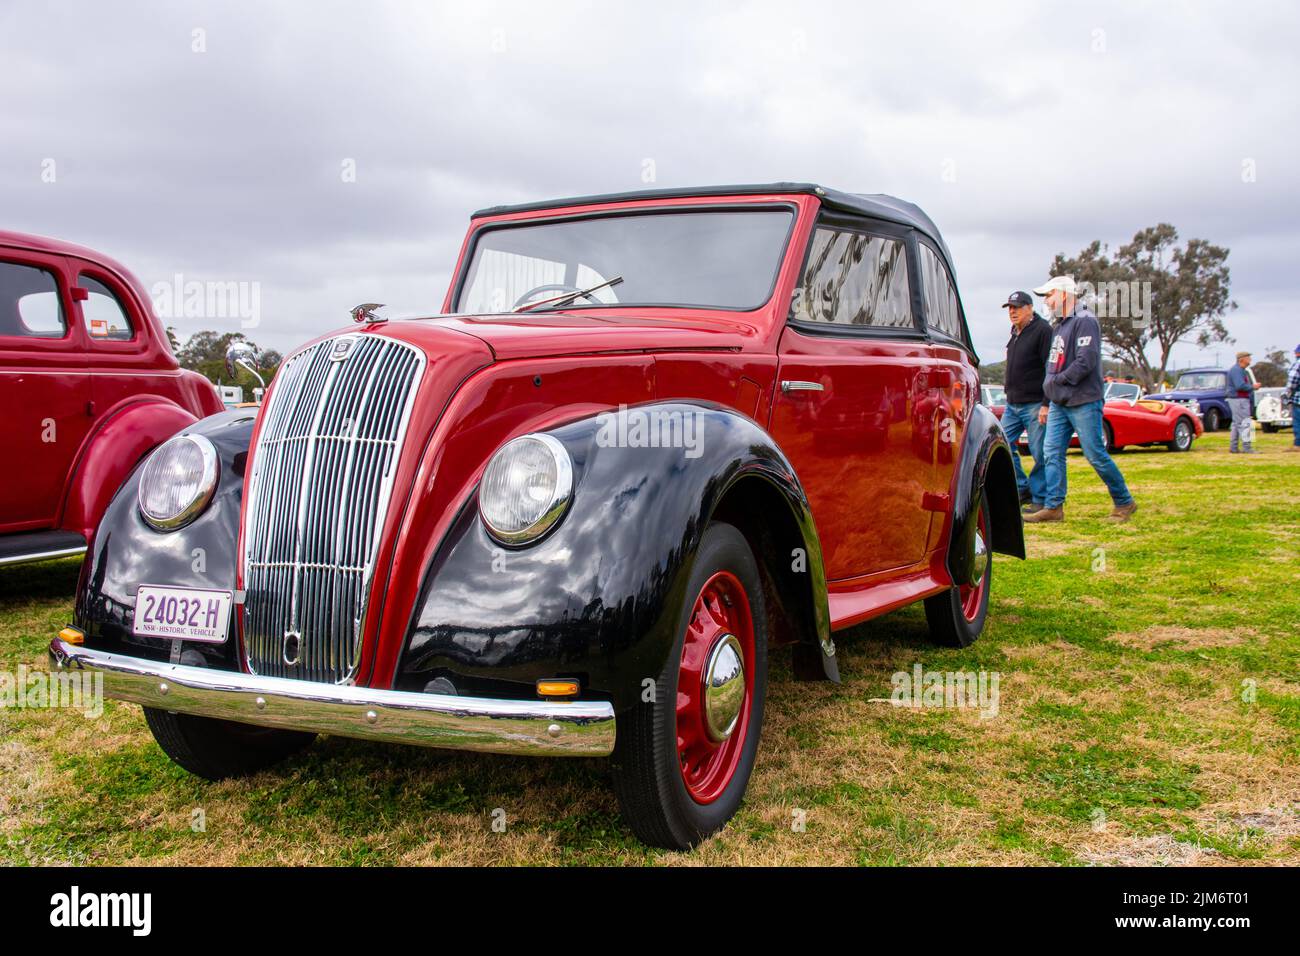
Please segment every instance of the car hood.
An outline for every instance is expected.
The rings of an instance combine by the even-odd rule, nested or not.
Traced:
[[[1223,391],[1218,389],[1196,390],[1185,389],[1149,394],[1148,398],[1166,401],[1174,401],[1198,399],[1210,396],[1221,395]]]
[[[452,329],[475,337],[488,345],[497,360],[596,353],[686,350],[740,350],[759,339],[759,328],[749,315],[738,313],[736,318],[680,314],[680,310],[658,310],[665,314],[612,312],[572,313],[559,312],[472,316],[468,315],[441,315],[408,323]]]

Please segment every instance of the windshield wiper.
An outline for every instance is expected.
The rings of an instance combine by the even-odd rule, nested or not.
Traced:
[[[623,276],[617,276],[609,280],[585,289],[581,289],[566,293],[562,295],[532,303],[528,303],[515,309],[515,313],[525,312],[546,305],[565,304],[579,297],[587,296],[596,291],[623,282]]]

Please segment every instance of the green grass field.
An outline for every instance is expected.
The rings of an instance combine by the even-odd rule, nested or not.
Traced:
[[[152,741],[138,707],[108,702],[97,720],[67,710],[0,709],[0,861],[10,864],[1014,864],[1300,864],[1300,455],[1282,453],[1289,436],[1259,436],[1264,455],[1229,456],[1221,433],[1201,438],[1190,455],[1139,449],[1116,456],[1141,506],[1131,524],[1110,525],[1105,491],[1077,452],[1072,454],[1066,524],[1027,527],[1030,561],[996,561],[988,629],[974,647],[957,652],[929,645],[921,608],[907,609],[838,635],[842,685],[794,683],[784,662],[774,668],[759,760],[744,808],[726,830],[689,855],[645,849],[623,829],[602,761],[534,760],[458,754],[329,738],[273,771],[240,781],[207,784],[172,765]],[[44,647],[70,616],[77,561],[0,571],[0,670],[44,666]],[[983,718],[974,708],[901,708],[890,704],[891,675],[919,664],[927,671],[985,671],[999,675],[998,714]]]

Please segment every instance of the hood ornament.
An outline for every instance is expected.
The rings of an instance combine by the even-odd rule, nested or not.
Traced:
[[[386,322],[387,319],[376,315],[374,311],[385,307],[383,303],[363,303],[353,308],[350,313],[353,321],[360,323],[375,323]]]

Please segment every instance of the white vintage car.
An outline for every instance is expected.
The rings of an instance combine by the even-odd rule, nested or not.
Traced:
[[[1290,429],[1292,425],[1292,407],[1283,405],[1283,395],[1286,389],[1279,387],[1270,387],[1258,389],[1255,417],[1265,431],[1271,433],[1283,429]]]

